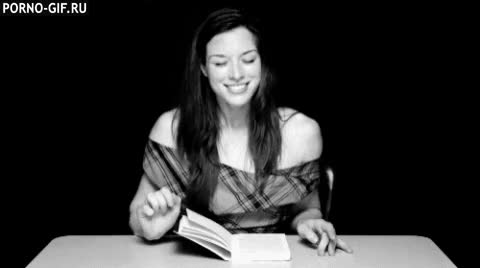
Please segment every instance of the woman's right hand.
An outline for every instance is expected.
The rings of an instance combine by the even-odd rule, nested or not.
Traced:
[[[181,198],[170,191],[166,186],[157,191],[149,193],[145,200],[145,204],[138,207],[136,212],[142,231],[144,238],[151,240],[159,239],[161,237],[169,230],[173,227],[180,213],[181,203]]]

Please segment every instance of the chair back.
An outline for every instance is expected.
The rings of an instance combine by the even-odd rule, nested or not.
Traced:
[[[320,181],[318,188],[318,192],[320,201],[321,209],[323,215],[323,219],[328,221],[330,217],[330,213],[332,201],[333,192],[334,178],[334,173],[332,167],[328,165],[321,168],[321,172]]]
[[[325,209],[325,220],[329,220],[332,198],[333,191],[334,177],[333,169],[329,166],[327,166],[325,170],[327,180],[328,184],[328,192],[326,204]]]

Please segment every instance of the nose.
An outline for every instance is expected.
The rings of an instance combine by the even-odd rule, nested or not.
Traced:
[[[229,73],[229,79],[233,80],[234,81],[239,81],[243,79],[244,77],[244,71],[242,66],[238,63],[233,63],[230,68]]]

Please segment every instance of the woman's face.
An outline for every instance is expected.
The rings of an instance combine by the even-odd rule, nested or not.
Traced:
[[[206,52],[206,62],[202,69],[203,74],[208,77],[211,87],[217,96],[219,102],[230,106],[239,107],[248,104],[259,85],[261,74],[261,60],[256,47],[255,37],[249,30],[244,27],[239,27],[229,31],[216,35],[207,43]]]

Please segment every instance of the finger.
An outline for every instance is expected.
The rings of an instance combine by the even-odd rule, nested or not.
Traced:
[[[298,229],[298,232],[299,236],[307,240],[311,243],[317,245],[319,238],[315,232],[309,226],[305,224],[301,224]]]
[[[165,214],[168,210],[167,202],[162,192],[161,191],[157,191],[156,193],[155,191],[155,196],[158,203],[158,210],[159,210],[161,214]]]
[[[170,208],[172,208],[174,204],[173,195],[167,187],[163,187],[161,190],[162,194],[163,192],[163,197],[164,197],[167,203],[167,206]]]
[[[177,196],[176,194],[172,193],[173,205],[173,209],[174,207],[175,211],[180,208],[181,208],[181,204],[182,200],[181,197]]]
[[[337,247],[347,252],[348,253],[353,253],[353,250],[349,245],[339,238],[337,240]]]
[[[331,240],[336,240],[336,233],[334,228],[332,224],[329,222],[322,220],[318,220],[316,221],[315,222],[315,226],[318,231],[322,232],[326,232]]]
[[[173,195],[174,205],[180,207],[182,201],[181,197],[173,193]]]
[[[143,205],[141,212],[145,215],[150,217],[153,216],[154,212],[154,211],[149,205],[145,204],[146,205]]]
[[[332,224],[329,222],[322,220],[317,220],[313,222],[314,229],[315,227],[316,232],[322,234],[322,236],[327,236],[326,238],[330,240],[331,241],[327,241],[327,245],[324,250],[328,255],[332,256],[335,254],[336,242],[336,233],[334,228]]]
[[[328,244],[328,252],[329,256],[333,256],[335,255],[334,240],[330,240]]]
[[[339,238],[335,238],[337,239],[332,240],[331,241],[333,253],[334,256],[336,251],[337,245],[337,240]]]
[[[172,212],[175,214],[179,214],[179,213],[181,209],[181,200],[182,199],[178,198],[179,200],[174,202],[174,206],[172,208]]]
[[[324,256],[325,255],[325,251],[329,241],[329,239],[326,233],[322,233],[320,242],[318,246],[318,253],[320,256]]]
[[[147,196],[147,204],[155,211],[159,210],[158,209],[159,204],[156,197],[155,198],[155,193],[149,193]]]

